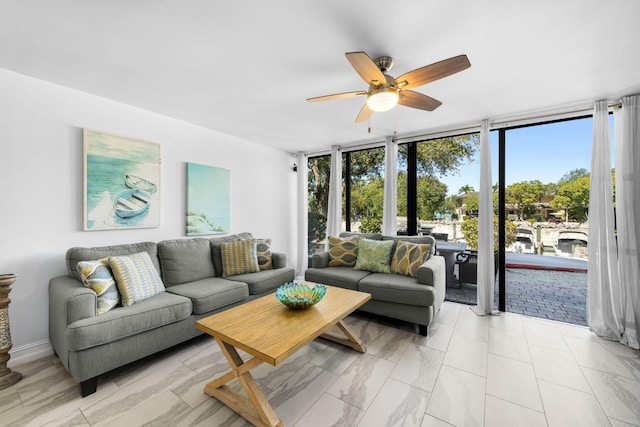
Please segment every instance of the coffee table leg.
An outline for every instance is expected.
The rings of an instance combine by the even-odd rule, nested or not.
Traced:
[[[245,363],[234,347],[215,338],[233,370],[205,385],[205,393],[219,400],[240,415],[256,426],[279,427],[284,427],[284,423],[278,417],[249,371],[263,362],[255,357]],[[247,395],[248,399],[230,388],[225,383],[237,378]]]
[[[362,353],[366,353],[366,345],[346,324],[342,319],[336,325],[342,332],[347,338],[338,337],[334,335],[330,334],[322,334],[321,337],[350,347]]]

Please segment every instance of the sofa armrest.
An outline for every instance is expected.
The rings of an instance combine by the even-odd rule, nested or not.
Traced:
[[[283,253],[280,253],[272,252],[272,264],[274,269],[283,268],[287,266],[287,255]]]
[[[311,256],[311,267],[314,268],[323,268],[328,267],[329,263],[329,252],[325,251],[324,252],[320,252],[316,253]]]
[[[96,316],[97,304],[97,297],[94,291],[83,286],[81,282],[68,276],[60,276],[50,280],[49,287],[49,309],[50,317],[57,317],[60,322],[64,327],[78,320]]]
[[[418,283],[435,287],[436,294],[444,299],[444,296],[446,288],[446,270],[444,257],[436,255],[430,257],[427,261],[420,266],[417,271],[417,279]]]

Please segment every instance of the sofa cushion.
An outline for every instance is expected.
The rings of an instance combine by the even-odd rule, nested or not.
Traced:
[[[138,243],[109,246],[84,248],[86,247],[75,247],[68,249],[66,255],[67,271],[69,275],[77,280],[82,281],[76,267],[78,262],[96,260],[112,256],[127,255],[142,252],[148,253],[155,268],[160,274],[160,267],[157,252],[157,246],[155,242],[144,242]]]
[[[177,295],[163,292],[131,306],[117,307],[105,314],[76,321],[68,326],[66,341],[69,351],[77,351],[112,342],[185,319],[191,317],[192,305],[190,299]]]
[[[430,306],[434,304],[435,298],[435,291],[433,287],[427,285],[419,284],[415,278],[396,274],[385,274],[375,273],[367,276],[359,282],[358,290],[362,292],[370,293],[373,300],[385,301],[409,305],[422,306]]]
[[[204,279],[169,287],[167,291],[190,299],[193,307],[193,314],[203,314],[208,312],[246,299],[249,295],[248,286],[244,283],[216,277],[211,277]]]
[[[417,277],[417,270],[430,256],[431,244],[419,244],[403,241],[398,241],[396,244],[396,248],[391,263],[391,272],[413,277]]]
[[[81,277],[84,286],[93,290],[97,296],[97,305],[96,314],[100,315],[110,310],[120,303],[120,298],[115,280],[110,269],[108,258],[103,258],[95,261],[80,261],[77,265],[77,269]]]
[[[389,241],[376,241],[368,239],[358,239],[358,251],[357,260],[354,269],[357,270],[365,270],[373,272],[386,273],[390,273],[390,263],[395,242]]]
[[[251,273],[260,271],[257,258],[257,244],[252,240],[242,240],[234,242],[226,242],[221,244],[223,267],[223,277],[226,277],[240,274]]]
[[[263,270],[258,272],[246,274],[241,274],[229,277],[226,279],[242,282],[248,284],[249,293],[250,295],[260,294],[273,291],[282,284],[293,281],[295,277],[295,270],[289,267],[275,269]]]
[[[364,238],[372,240],[383,240],[383,237],[381,233],[368,233],[348,232],[341,232],[338,237],[349,237]]]
[[[221,276],[223,273],[222,257],[221,244],[225,242],[231,242],[241,240],[248,240],[253,239],[252,233],[244,232],[239,234],[217,237],[209,239],[210,244],[211,248],[211,253],[215,271],[216,276]]]
[[[358,249],[358,238],[355,236],[351,236],[343,238],[332,236],[328,238],[329,266],[333,267],[340,266],[352,267],[356,264]]]
[[[271,239],[254,239],[256,246],[257,255],[259,268],[261,270],[272,269],[273,267],[271,248]]]
[[[124,256],[115,256],[109,258],[109,263],[117,284],[123,306],[131,305],[160,293],[165,290],[163,283],[157,271],[154,267],[149,256],[145,251],[140,253]]]
[[[208,239],[196,238],[192,239],[187,239],[165,240],[158,243],[158,252],[164,285],[168,287],[179,284],[192,282],[198,280],[210,277],[214,277],[215,272],[211,254],[211,247]]]
[[[305,271],[305,280],[318,283],[354,290],[358,290],[358,284],[361,279],[371,274],[369,271],[363,271],[355,270],[351,267],[329,267],[325,268],[310,268]]]

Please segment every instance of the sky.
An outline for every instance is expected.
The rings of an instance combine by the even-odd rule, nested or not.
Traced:
[[[533,180],[538,180],[545,184],[550,183],[557,183],[564,174],[576,169],[583,168],[589,171],[591,166],[592,132],[593,124],[592,117],[580,119],[526,127],[506,131],[506,165],[505,176],[506,186],[518,182]],[[470,185],[478,192],[480,178],[479,153],[476,154],[476,162],[460,167],[460,174],[453,176],[439,177],[440,181],[448,185],[448,195],[457,195],[461,186]],[[490,132],[491,142],[492,164],[492,181],[495,185],[498,181],[498,130]]]

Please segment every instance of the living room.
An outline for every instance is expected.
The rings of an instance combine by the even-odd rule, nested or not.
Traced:
[[[231,233],[250,232],[257,238],[272,238],[274,250],[288,254],[288,264],[296,268],[307,259],[300,256],[298,174],[293,169],[297,153],[328,153],[332,144],[347,147],[384,142],[386,136],[411,137],[477,127],[483,118],[498,121],[577,114],[601,98],[615,103],[623,96],[640,93],[640,59],[636,53],[640,33],[635,22],[640,11],[638,3],[629,0],[606,5],[594,1],[519,5],[501,1],[479,4],[472,2],[356,2],[323,4],[277,2],[229,5],[182,5],[177,2],[87,5],[74,2],[14,2],[3,6],[0,29],[0,187],[2,191],[0,231],[0,274],[16,273],[9,309],[12,345],[10,367],[18,371],[54,357],[49,340],[49,279],[65,274],[65,251],[72,248],[185,238],[186,163],[200,163],[230,170]],[[161,205],[159,227],[90,231],[83,231],[83,129],[89,129],[154,142],[161,146]],[[467,54],[471,68],[415,90],[442,100],[443,105],[431,112],[402,107],[372,116],[370,123],[353,123],[364,100],[340,100],[315,104],[306,103],[305,98],[367,88],[344,57],[344,52],[365,51],[372,57],[392,54],[397,61],[392,76],[460,54]],[[394,348],[406,349],[413,338],[400,324],[377,324],[359,316],[351,320],[374,338],[377,329]],[[449,342],[457,320],[472,332],[466,309],[451,305],[441,313],[440,331],[429,331],[437,351],[445,350],[437,340]],[[18,385],[0,392],[0,413],[13,411]],[[630,409],[626,417],[603,411],[608,421],[640,425],[640,415]],[[184,360],[203,349],[213,354],[215,344],[202,341],[184,349]],[[119,384],[129,385],[144,377],[145,366],[136,365],[134,374]],[[28,400],[43,392],[36,381],[25,383]],[[333,347],[316,343],[307,350],[315,356]],[[174,369],[180,365],[173,359],[153,370]],[[76,385],[66,383],[62,395],[78,394]],[[114,395],[118,381],[112,381],[103,390]],[[637,391],[639,377],[624,378]],[[388,357],[397,362],[401,356],[389,349]],[[391,335],[399,329],[400,345]],[[489,322],[481,321],[482,337]],[[449,424],[466,424],[450,417]],[[57,408],[49,407],[54,422]],[[351,360],[350,353],[335,358]]]

